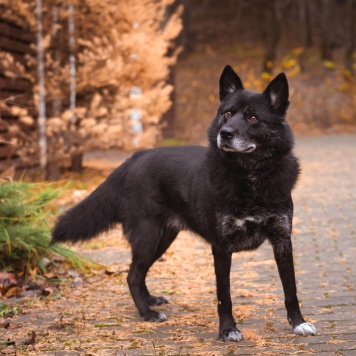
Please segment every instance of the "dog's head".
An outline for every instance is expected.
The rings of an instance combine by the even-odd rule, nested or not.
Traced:
[[[275,156],[279,154],[287,154],[293,146],[293,137],[289,126],[285,120],[285,116],[289,105],[289,96],[288,83],[285,74],[281,73],[271,81],[263,93],[258,93],[245,90],[240,78],[228,64],[224,69],[219,82],[220,90],[219,94],[220,102],[217,115],[208,131],[209,140],[212,147],[218,149],[225,157],[242,159],[247,158],[254,161]]]

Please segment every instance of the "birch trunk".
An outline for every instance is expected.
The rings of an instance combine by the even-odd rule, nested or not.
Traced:
[[[74,8],[71,3],[69,6],[69,43],[70,53],[69,57],[70,73],[70,108],[71,112],[70,125],[70,130],[75,130],[76,114],[75,116],[76,102],[76,68],[75,45],[75,27]],[[80,150],[71,157],[71,171],[81,172],[83,167],[83,154]]]
[[[37,63],[38,85],[37,93],[38,95],[38,121],[39,143],[39,154],[40,168],[45,169],[47,162],[47,149],[46,126],[46,105],[45,101],[46,99],[45,88],[44,65],[43,40],[42,17],[42,0],[36,0],[36,4],[37,36]]]

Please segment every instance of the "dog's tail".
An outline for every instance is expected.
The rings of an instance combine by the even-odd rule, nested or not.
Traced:
[[[88,240],[108,230],[120,222],[119,195],[119,189],[122,178],[119,167],[101,185],[82,201],[67,211],[59,217],[52,233],[52,238],[50,244],[61,242],[69,242],[76,243],[76,242]]]

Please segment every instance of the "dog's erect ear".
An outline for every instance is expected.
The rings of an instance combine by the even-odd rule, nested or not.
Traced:
[[[219,82],[219,98],[221,102],[227,95],[228,95],[236,91],[237,90],[242,90],[244,89],[241,80],[230,65],[226,65],[221,75]]]
[[[289,91],[287,78],[284,73],[280,73],[275,77],[267,87],[263,93],[268,100],[271,106],[278,112],[284,116],[290,103],[288,99],[289,95]]]

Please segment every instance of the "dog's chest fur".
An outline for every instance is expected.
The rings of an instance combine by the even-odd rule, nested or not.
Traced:
[[[287,165],[277,165],[273,162],[265,168],[252,172],[242,168],[231,171],[222,162],[219,168],[215,167],[211,170],[215,175],[211,174],[211,178],[214,194],[218,202],[215,210],[216,222],[216,229],[219,239],[229,251],[234,252],[256,249],[267,239],[274,243],[277,239],[290,237],[293,206],[290,194],[298,173],[298,165],[292,158],[286,158]],[[287,175],[294,171],[289,166],[296,167],[294,175]],[[215,179],[218,175],[220,179]]]
[[[239,214],[217,214],[217,230],[222,241],[230,252],[237,252],[245,250],[253,250],[259,247],[267,238],[271,239],[286,236],[290,233],[291,225],[291,220],[287,214],[275,212],[269,212],[265,210],[255,214],[251,213]]]

